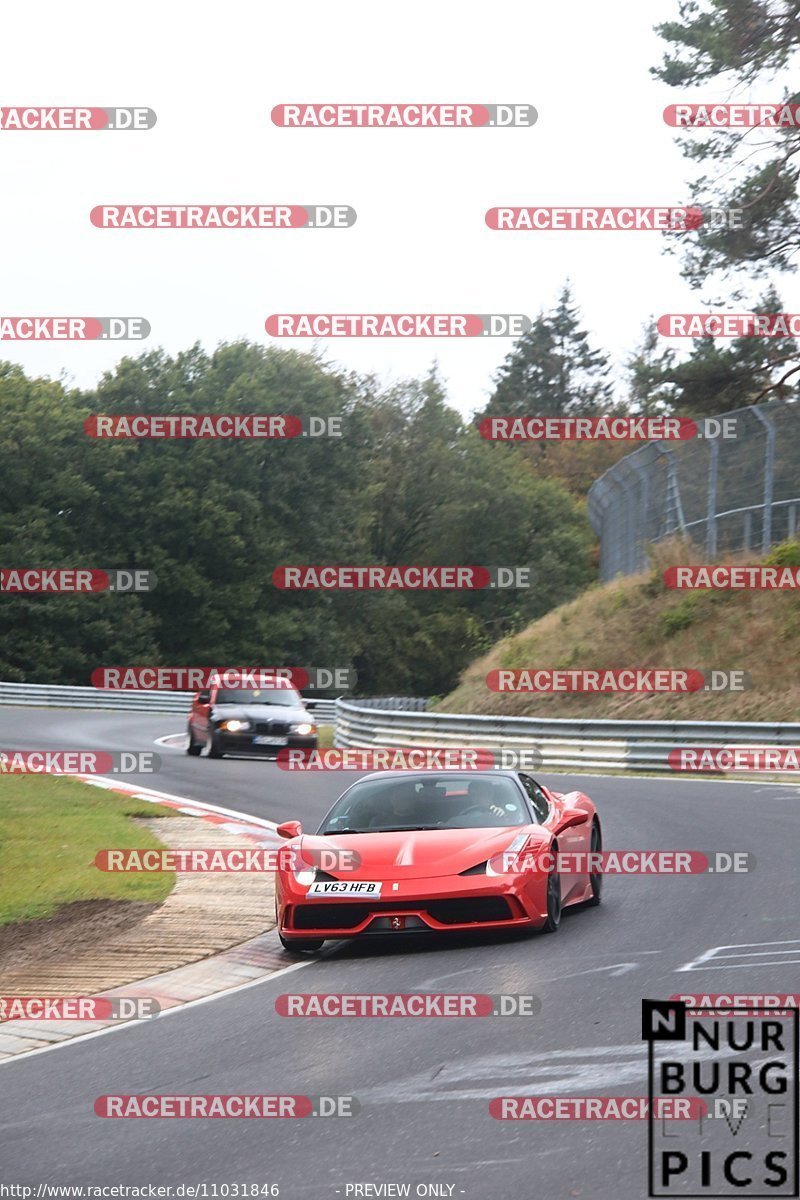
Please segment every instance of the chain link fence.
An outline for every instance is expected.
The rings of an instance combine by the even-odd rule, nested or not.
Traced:
[[[600,579],[605,580],[647,569],[647,546],[677,534],[687,535],[711,562],[726,554],[739,551],[766,552],[770,546],[797,534],[800,509],[800,403],[778,401],[744,408],[713,418],[714,422],[726,422],[734,437],[717,436],[670,442],[651,442],[620,460],[591,486],[588,497],[588,516],[600,540]]]

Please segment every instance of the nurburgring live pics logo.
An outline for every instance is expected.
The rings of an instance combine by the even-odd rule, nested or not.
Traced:
[[[98,228],[115,229],[290,229],[310,228],[331,229],[349,228],[355,224],[357,217],[355,209],[347,205],[224,204],[218,205],[149,203],[151,204],[104,204],[95,206],[90,213],[91,224]]]
[[[533,587],[532,568],[525,566],[496,566],[368,565],[287,565],[276,567],[272,574],[273,585],[282,590],[450,590],[525,589]]]
[[[666,313],[658,318],[657,329],[659,334],[666,337],[687,337],[691,338],[718,337],[745,338],[749,337],[794,338],[800,336],[800,313],[774,313],[768,314],[746,313],[727,313],[708,312],[704,313]]]
[[[0,316],[0,341],[22,340],[29,341],[64,341],[145,340],[151,333],[150,321],[141,317],[92,317]]]
[[[531,329],[531,320],[523,314],[484,314],[396,313],[391,314],[361,313],[336,314],[332,313],[286,313],[269,315],[265,322],[266,333],[274,337],[314,338],[411,337],[520,337]]]
[[[157,119],[155,111],[148,107],[33,107],[12,106],[0,108],[0,131],[70,131],[79,132],[92,131],[149,130],[155,126]]]
[[[215,686],[227,690],[250,689],[284,689],[297,691],[316,690],[352,690],[358,680],[355,669],[339,667],[225,667],[108,666],[95,668],[90,677],[91,686],[103,690],[163,691],[200,691]]]
[[[209,413],[205,414],[94,414],[84,420],[84,432],[89,438],[130,439],[292,439],[308,437],[342,437],[342,416],[330,416],[275,414],[229,414]]]
[[[273,125],[285,128],[325,128],[338,127],[379,128],[530,127],[536,123],[538,116],[536,108],[529,104],[417,103],[296,103],[280,103],[273,107],[270,115]]]
[[[150,592],[157,585],[157,577],[153,571],[140,569],[131,570],[121,569],[110,570],[69,568],[18,568],[0,568],[0,593],[17,594],[33,594],[100,593],[104,592],[121,593]]]

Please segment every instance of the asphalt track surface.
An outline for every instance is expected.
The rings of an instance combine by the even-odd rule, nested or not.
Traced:
[[[560,791],[579,786],[594,798],[603,819],[606,849],[750,850],[757,868],[748,875],[608,876],[601,908],[567,913],[555,936],[339,943],[317,960],[231,995],[159,1019],[0,1066],[0,1180],[19,1184],[278,1184],[281,1197],[347,1197],[347,1184],[441,1185],[455,1198],[646,1197],[647,1134],[645,1121],[497,1121],[488,1114],[489,1100],[502,1095],[646,1095],[646,1053],[641,1037],[641,1000],[685,992],[799,992],[800,909],[797,876],[800,822],[797,787],[650,778],[541,776]],[[162,771],[133,781],[278,821],[295,817],[311,828],[353,775],[288,773],[259,761],[190,759],[179,751],[159,747]],[[534,1018],[436,1019],[286,1019],[275,1014],[275,997],[287,993],[448,991],[536,994],[543,1007]],[[102,1119],[93,1114],[94,1099],[104,1093],[273,1093],[356,1096],[363,1108],[353,1119],[256,1120]],[[154,739],[184,729],[174,716],[0,708],[0,744],[5,748],[153,749]],[[744,947],[707,960],[698,970],[679,970],[716,947]]]

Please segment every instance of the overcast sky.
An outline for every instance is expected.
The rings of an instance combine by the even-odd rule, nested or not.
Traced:
[[[532,316],[551,303],[568,275],[594,341],[621,361],[635,348],[647,315],[700,307],[657,233],[491,232],[483,214],[492,205],[682,204],[688,168],[661,116],[664,105],[684,98],[649,77],[662,48],[651,26],[677,14],[677,0],[578,0],[490,5],[464,0],[408,0],[400,6],[357,0],[279,5],[229,0],[224,4],[143,1],[126,6],[88,0],[77,7],[55,0],[6,7],[3,17],[0,71],[2,105],[143,105],[155,109],[159,121],[152,132],[0,133],[1,315],[136,315],[152,322],[147,348],[161,346],[174,353],[198,340],[208,349],[241,336],[265,344],[264,318],[279,312],[519,312]],[[539,109],[533,129],[281,129],[269,122],[273,105],[288,101],[527,102]],[[494,372],[511,346],[506,338],[463,340],[340,339],[319,343],[329,358],[386,380],[422,372],[437,358],[453,404],[466,414],[485,404]],[[350,230],[102,230],[90,225],[89,210],[100,203],[341,203],[355,206],[359,221]],[[0,357],[86,387],[139,344],[3,342]],[[800,305],[799,285],[791,278],[781,285],[787,310]],[[696,99],[725,99],[708,90]]]

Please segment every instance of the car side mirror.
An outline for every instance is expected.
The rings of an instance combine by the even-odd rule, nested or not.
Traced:
[[[290,820],[278,825],[276,831],[279,836],[287,839],[299,836],[302,832],[302,827],[300,822],[296,820]]]
[[[211,700],[210,691],[208,690],[204,690],[199,693],[197,697],[198,703],[203,704],[210,704]]]
[[[587,822],[589,818],[589,814],[585,810],[577,808],[564,809],[556,828],[556,833],[560,833],[570,828],[578,826]]]

